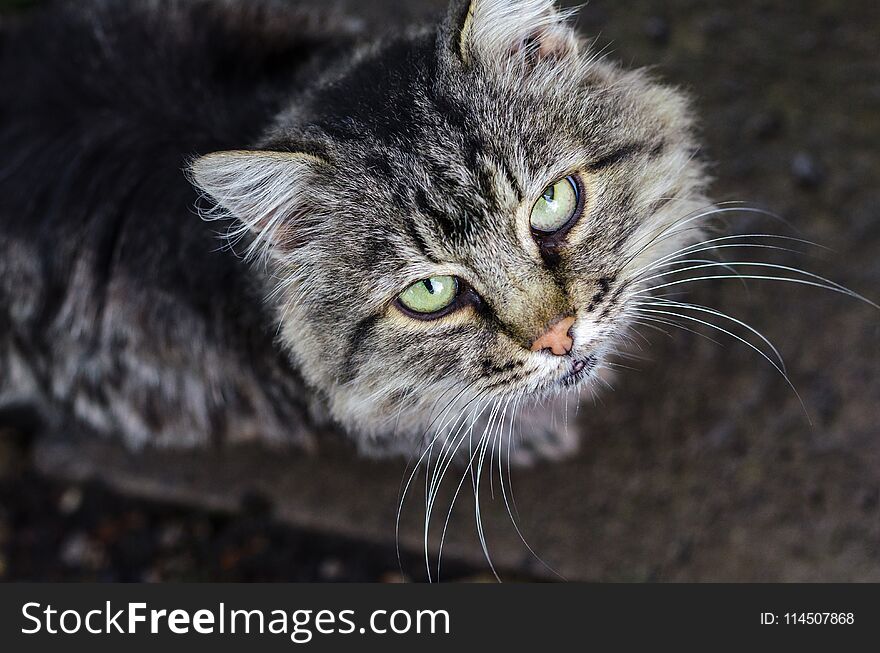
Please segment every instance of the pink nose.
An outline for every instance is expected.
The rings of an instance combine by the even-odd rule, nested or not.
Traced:
[[[570,316],[552,321],[544,333],[531,344],[531,351],[535,352],[544,350],[548,350],[553,354],[557,356],[562,356],[567,354],[573,349],[573,339],[570,331],[576,320],[574,316]]]

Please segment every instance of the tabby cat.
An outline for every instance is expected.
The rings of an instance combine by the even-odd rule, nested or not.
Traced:
[[[28,405],[41,413],[47,428],[125,438],[127,445],[188,447],[249,441],[311,448],[327,433],[346,432],[369,455],[412,453],[438,441],[446,448],[516,433],[514,446],[551,455],[573,447],[569,416],[578,395],[593,386],[620,344],[657,266],[698,238],[708,203],[689,104],[680,92],[609,61],[576,32],[571,15],[548,0],[456,0],[439,23],[376,39],[343,15],[317,13],[280,0],[92,0],[54,3],[36,15],[3,24],[0,49],[0,411]]]

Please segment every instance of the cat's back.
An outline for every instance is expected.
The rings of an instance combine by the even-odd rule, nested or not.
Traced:
[[[148,252],[158,235],[167,241],[209,231],[209,227],[182,220],[191,214],[196,197],[183,172],[192,157],[216,150],[252,147],[279,108],[295,93],[300,77],[309,66],[321,66],[330,53],[344,51],[353,40],[353,25],[280,0],[66,0],[48,3],[47,8],[3,24],[0,47],[0,220],[6,237],[47,237],[59,244],[84,237],[90,227],[106,233],[109,223],[145,229],[141,243]],[[63,258],[64,251],[55,250],[53,259]]]
[[[158,433],[174,438],[189,429],[193,438],[224,430],[200,406],[239,401],[244,415],[262,412],[271,417],[258,377],[277,375],[270,322],[259,301],[261,293],[237,257],[221,250],[215,227],[200,221],[192,208],[198,199],[183,171],[193,155],[253,145],[281,105],[296,91],[298,77],[353,42],[354,25],[310,12],[282,0],[239,1],[215,0],[90,0],[50,3],[47,10],[0,23],[0,378],[0,403],[26,399],[38,392],[60,401],[99,430],[127,430],[130,440]],[[174,410],[188,423],[166,428],[161,415]],[[266,360],[269,370],[240,369],[246,360]],[[187,415],[183,400],[200,413]],[[225,382],[219,375],[238,377]]]
[[[37,186],[58,189],[59,176],[74,169],[87,170],[90,177],[138,161],[145,173],[167,170],[172,163],[178,173],[193,155],[219,149],[253,145],[277,110],[294,94],[302,71],[352,43],[355,29],[350,22],[310,11],[283,0],[90,0],[50,2],[47,9],[0,23],[0,99],[2,152],[0,181],[16,176],[27,183],[14,196],[22,204]]]

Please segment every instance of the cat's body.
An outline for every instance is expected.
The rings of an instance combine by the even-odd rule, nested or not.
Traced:
[[[381,45],[359,45],[348,22],[323,20],[279,2],[97,1],[70,5],[22,28],[7,27],[0,45],[0,406],[37,405],[55,429],[85,430],[124,438],[128,443],[184,446],[252,440],[308,446],[325,425],[340,425],[373,452],[407,451],[443,428],[452,440],[475,424],[503,438],[504,414],[520,414],[531,395],[550,399],[548,412],[565,403],[551,398],[589,380],[626,325],[626,302],[639,286],[635,273],[693,236],[675,236],[654,252],[646,248],[683,216],[706,204],[686,107],[678,95],[638,74],[590,58],[546,0],[458,2],[440,27],[417,30]],[[563,241],[530,241],[528,208],[546,185],[578,170],[590,213]],[[429,322],[409,314],[394,299],[409,283],[435,274],[456,275],[461,292],[453,313]],[[552,421],[539,411],[523,417],[527,442],[557,450],[570,445],[561,413]],[[199,196],[183,173],[193,158],[225,150],[195,162],[193,178],[218,206],[202,217],[235,218],[229,250],[217,236],[222,223],[199,220],[193,212]],[[535,345],[544,327],[572,314],[564,355]]]
[[[335,24],[281,2],[206,2],[75,2],[7,32],[0,65],[0,407],[34,403],[57,430],[87,430],[124,438],[131,444],[185,445],[256,439],[304,444],[310,430],[309,396],[300,377],[274,342],[277,328],[263,301],[266,291],[260,275],[222,245],[216,225],[199,220],[194,211],[198,195],[183,173],[192,155],[251,146],[292,95],[308,68],[351,52],[352,23]]]

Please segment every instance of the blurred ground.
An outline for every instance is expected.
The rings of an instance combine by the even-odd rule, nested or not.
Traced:
[[[637,371],[624,371],[596,405],[584,405],[579,418],[585,434],[581,453],[571,461],[514,472],[520,526],[535,551],[566,578],[587,580],[880,581],[880,313],[850,298],[789,284],[716,282],[693,288],[687,300],[721,309],[755,326],[780,347],[813,425],[784,381],[763,359],[736,342],[714,343],[688,332],[643,333],[651,342]],[[580,26],[627,64],[656,66],[656,73],[694,94],[703,123],[707,157],[716,162],[714,196],[719,200],[745,200],[781,214],[797,231],[786,232],[826,244],[833,252],[774,258],[775,263],[805,267],[877,300],[880,292],[880,6],[871,0],[805,0],[797,4],[756,0],[720,4],[690,0],[592,0],[581,12]],[[346,569],[339,578],[379,578],[395,568],[394,527],[403,463],[358,462],[337,451],[306,459],[245,450],[194,457],[153,454],[137,456],[88,444],[41,443],[36,451],[39,470],[59,480],[48,480],[27,466],[0,481],[0,536],[7,578],[129,578],[106,544],[103,567],[72,556],[81,533],[94,540],[91,524],[105,512],[126,523],[128,510],[147,542],[137,578],[321,578],[321,561],[330,556]],[[501,500],[485,494],[483,518],[490,551],[503,577],[550,577],[521,544]],[[465,495],[453,516],[444,549],[444,578],[462,577],[487,568],[475,533],[472,502]],[[280,553],[257,572],[222,570],[223,548],[239,527]],[[376,27],[422,15],[446,2],[350,1],[354,11]],[[400,538],[416,579],[422,539],[422,496],[417,493],[405,509]],[[96,490],[102,499],[81,517],[64,516],[65,496],[99,486],[81,481],[98,476],[116,490]],[[185,529],[175,553],[191,561],[185,572],[170,572],[159,541],[170,523]],[[728,219],[730,232],[781,231],[772,221],[741,215]],[[241,512],[241,496],[260,496],[264,518],[253,527],[253,505]],[[153,500],[121,498],[117,489]]]

